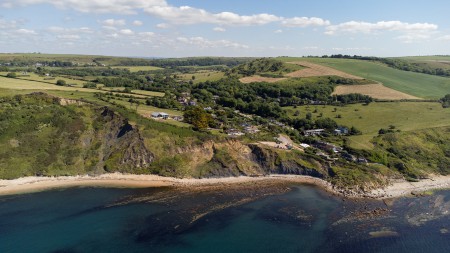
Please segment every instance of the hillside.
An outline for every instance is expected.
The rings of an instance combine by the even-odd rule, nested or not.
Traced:
[[[405,81],[405,75],[419,75],[433,85],[430,90],[438,98],[443,98],[447,89],[439,90],[434,80],[445,78],[393,69],[373,62],[347,59],[295,58],[260,59],[244,63],[236,67],[209,64],[237,62],[235,58],[184,58],[180,59],[164,59],[150,67],[139,61],[115,68],[100,66],[68,66],[20,67],[8,66],[8,71],[0,72],[0,178],[14,178],[31,175],[61,175],[96,174],[115,171],[179,177],[221,177],[245,175],[290,174],[310,175],[324,179],[340,187],[362,190],[386,184],[389,178],[405,177],[413,181],[432,173],[446,174],[448,140],[445,136],[450,126],[449,116],[450,110],[437,101],[421,101],[415,97],[373,83],[378,76],[395,81]],[[364,85],[376,85],[380,96],[392,94],[387,99],[403,97],[409,101],[381,102],[365,95],[355,94]],[[417,83],[402,83],[416,92],[426,92],[417,88]],[[407,142],[416,143],[417,148],[412,151],[406,148]],[[337,95],[338,87],[347,87],[349,91]],[[440,155],[424,155],[435,148]],[[204,64],[204,66],[178,66],[178,64]],[[246,76],[254,80],[244,83],[241,77]],[[338,129],[347,129],[347,133],[335,134]],[[167,114],[166,119],[151,114]],[[66,85],[57,85],[58,80],[64,80]],[[321,134],[307,134],[318,129]],[[6,77],[12,72],[16,73],[15,77]],[[269,83],[267,79],[280,79]]]
[[[425,99],[434,99],[441,98],[445,94],[450,93],[450,78],[435,76],[419,73],[404,71],[391,68],[383,64],[374,62],[360,60],[346,59],[322,58],[288,58],[276,58],[281,61],[290,61],[301,60],[323,65],[354,75],[379,82],[385,86],[401,92]]]

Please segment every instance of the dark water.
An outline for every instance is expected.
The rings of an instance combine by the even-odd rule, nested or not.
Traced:
[[[175,189],[129,189],[75,188],[14,196],[0,197],[0,252],[272,252],[450,252],[450,191],[441,191],[429,196],[414,198],[404,198],[393,201],[354,201],[333,197],[313,186],[293,185],[258,187],[252,185],[243,188],[231,189],[205,189],[194,191]]]

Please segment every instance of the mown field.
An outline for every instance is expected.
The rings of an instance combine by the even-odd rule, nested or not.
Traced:
[[[194,83],[198,83],[208,81],[215,81],[220,79],[224,77],[224,73],[219,71],[199,71],[195,73],[183,74],[176,75],[181,79],[187,81],[188,81],[192,80]],[[196,78],[192,79],[193,75]]]
[[[21,74],[20,72],[16,72],[17,76],[16,78],[19,79],[24,80],[35,81],[52,84],[56,84],[57,80],[63,80],[69,85],[81,88],[86,81],[72,79],[58,76],[59,77],[53,77],[41,76],[34,73],[28,73],[25,75]],[[6,76],[7,72],[0,72],[1,77],[2,76]]]
[[[35,80],[26,80],[18,78],[8,78],[0,75],[0,88],[13,89],[37,90],[55,90],[74,91],[78,90],[88,92],[98,92],[98,90],[82,88],[80,87],[58,86],[56,84],[56,79],[50,82],[46,82]],[[57,78],[60,79],[62,78]]]
[[[380,102],[376,103],[371,103],[367,106],[360,104],[347,105],[342,107],[328,106],[300,106],[296,108],[290,107],[284,107],[290,117],[295,117],[304,118],[309,111],[316,120],[319,116],[332,118],[339,124],[348,126],[349,127],[353,126],[362,131],[362,135],[354,136],[350,137],[350,145],[355,148],[368,149],[372,149],[371,139],[378,134],[379,129],[383,128],[387,129],[391,126],[395,126],[395,130],[408,131],[437,127],[450,126],[450,110],[442,108],[441,104],[432,102]],[[293,116],[296,111],[300,112],[298,116]]]
[[[130,72],[148,71],[158,70],[162,70],[163,68],[152,66],[115,66],[111,68],[126,69],[130,70]]]
[[[405,71],[394,69],[382,64],[367,61],[344,59],[320,58],[292,58],[288,57],[284,58],[277,58],[277,59],[288,62],[297,61],[307,61],[328,66],[347,73],[380,82],[387,87],[415,96],[427,99],[436,99],[441,98],[446,94],[450,93],[450,78],[446,78],[418,73]]]

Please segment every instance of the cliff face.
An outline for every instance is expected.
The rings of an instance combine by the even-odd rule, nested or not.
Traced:
[[[188,150],[184,150],[178,155],[190,154],[190,157],[195,157],[196,162],[190,164],[190,175],[197,177],[220,177],[243,176],[259,176],[271,174],[289,174],[306,175],[323,178],[328,176],[328,169],[326,164],[322,164],[302,153],[293,151],[278,150],[258,144],[244,144],[235,140],[230,140],[218,143],[212,143]]]
[[[62,100],[41,93],[37,93],[30,95],[18,96],[11,98],[3,98],[0,102],[0,178],[14,178],[22,176],[39,175],[72,175],[90,173],[94,174],[115,171],[132,172],[143,172],[154,159],[154,155],[145,147],[143,138],[138,128],[132,125],[122,116],[109,109],[84,103]]]
[[[106,107],[101,107],[84,102],[56,98],[40,92],[30,95],[18,96],[0,101],[0,178],[13,178],[32,175],[58,175],[97,174],[107,172],[154,173],[166,176],[187,177],[206,177],[257,176],[271,174],[289,174],[308,175],[323,178],[328,176],[328,169],[326,164],[317,161],[301,152],[275,149],[258,144],[245,144],[236,140],[214,141],[190,130],[170,127],[153,121],[141,122],[139,126],[131,123],[121,114]]]
[[[102,140],[101,152],[99,154],[102,159],[99,159],[99,164],[96,166],[104,167],[106,171],[127,170],[132,170],[135,168],[146,168],[154,159],[153,154],[145,147],[143,139],[137,127],[133,126],[124,118],[108,108],[106,107],[101,109],[101,113],[96,119],[105,125],[102,130],[97,132],[96,137]]]

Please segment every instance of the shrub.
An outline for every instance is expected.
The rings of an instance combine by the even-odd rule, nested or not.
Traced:
[[[66,86],[67,85],[65,80],[63,80],[59,79],[58,81],[57,79],[56,85],[61,86]]]
[[[6,76],[6,77],[11,78],[16,78],[17,76],[15,72],[9,72]]]

